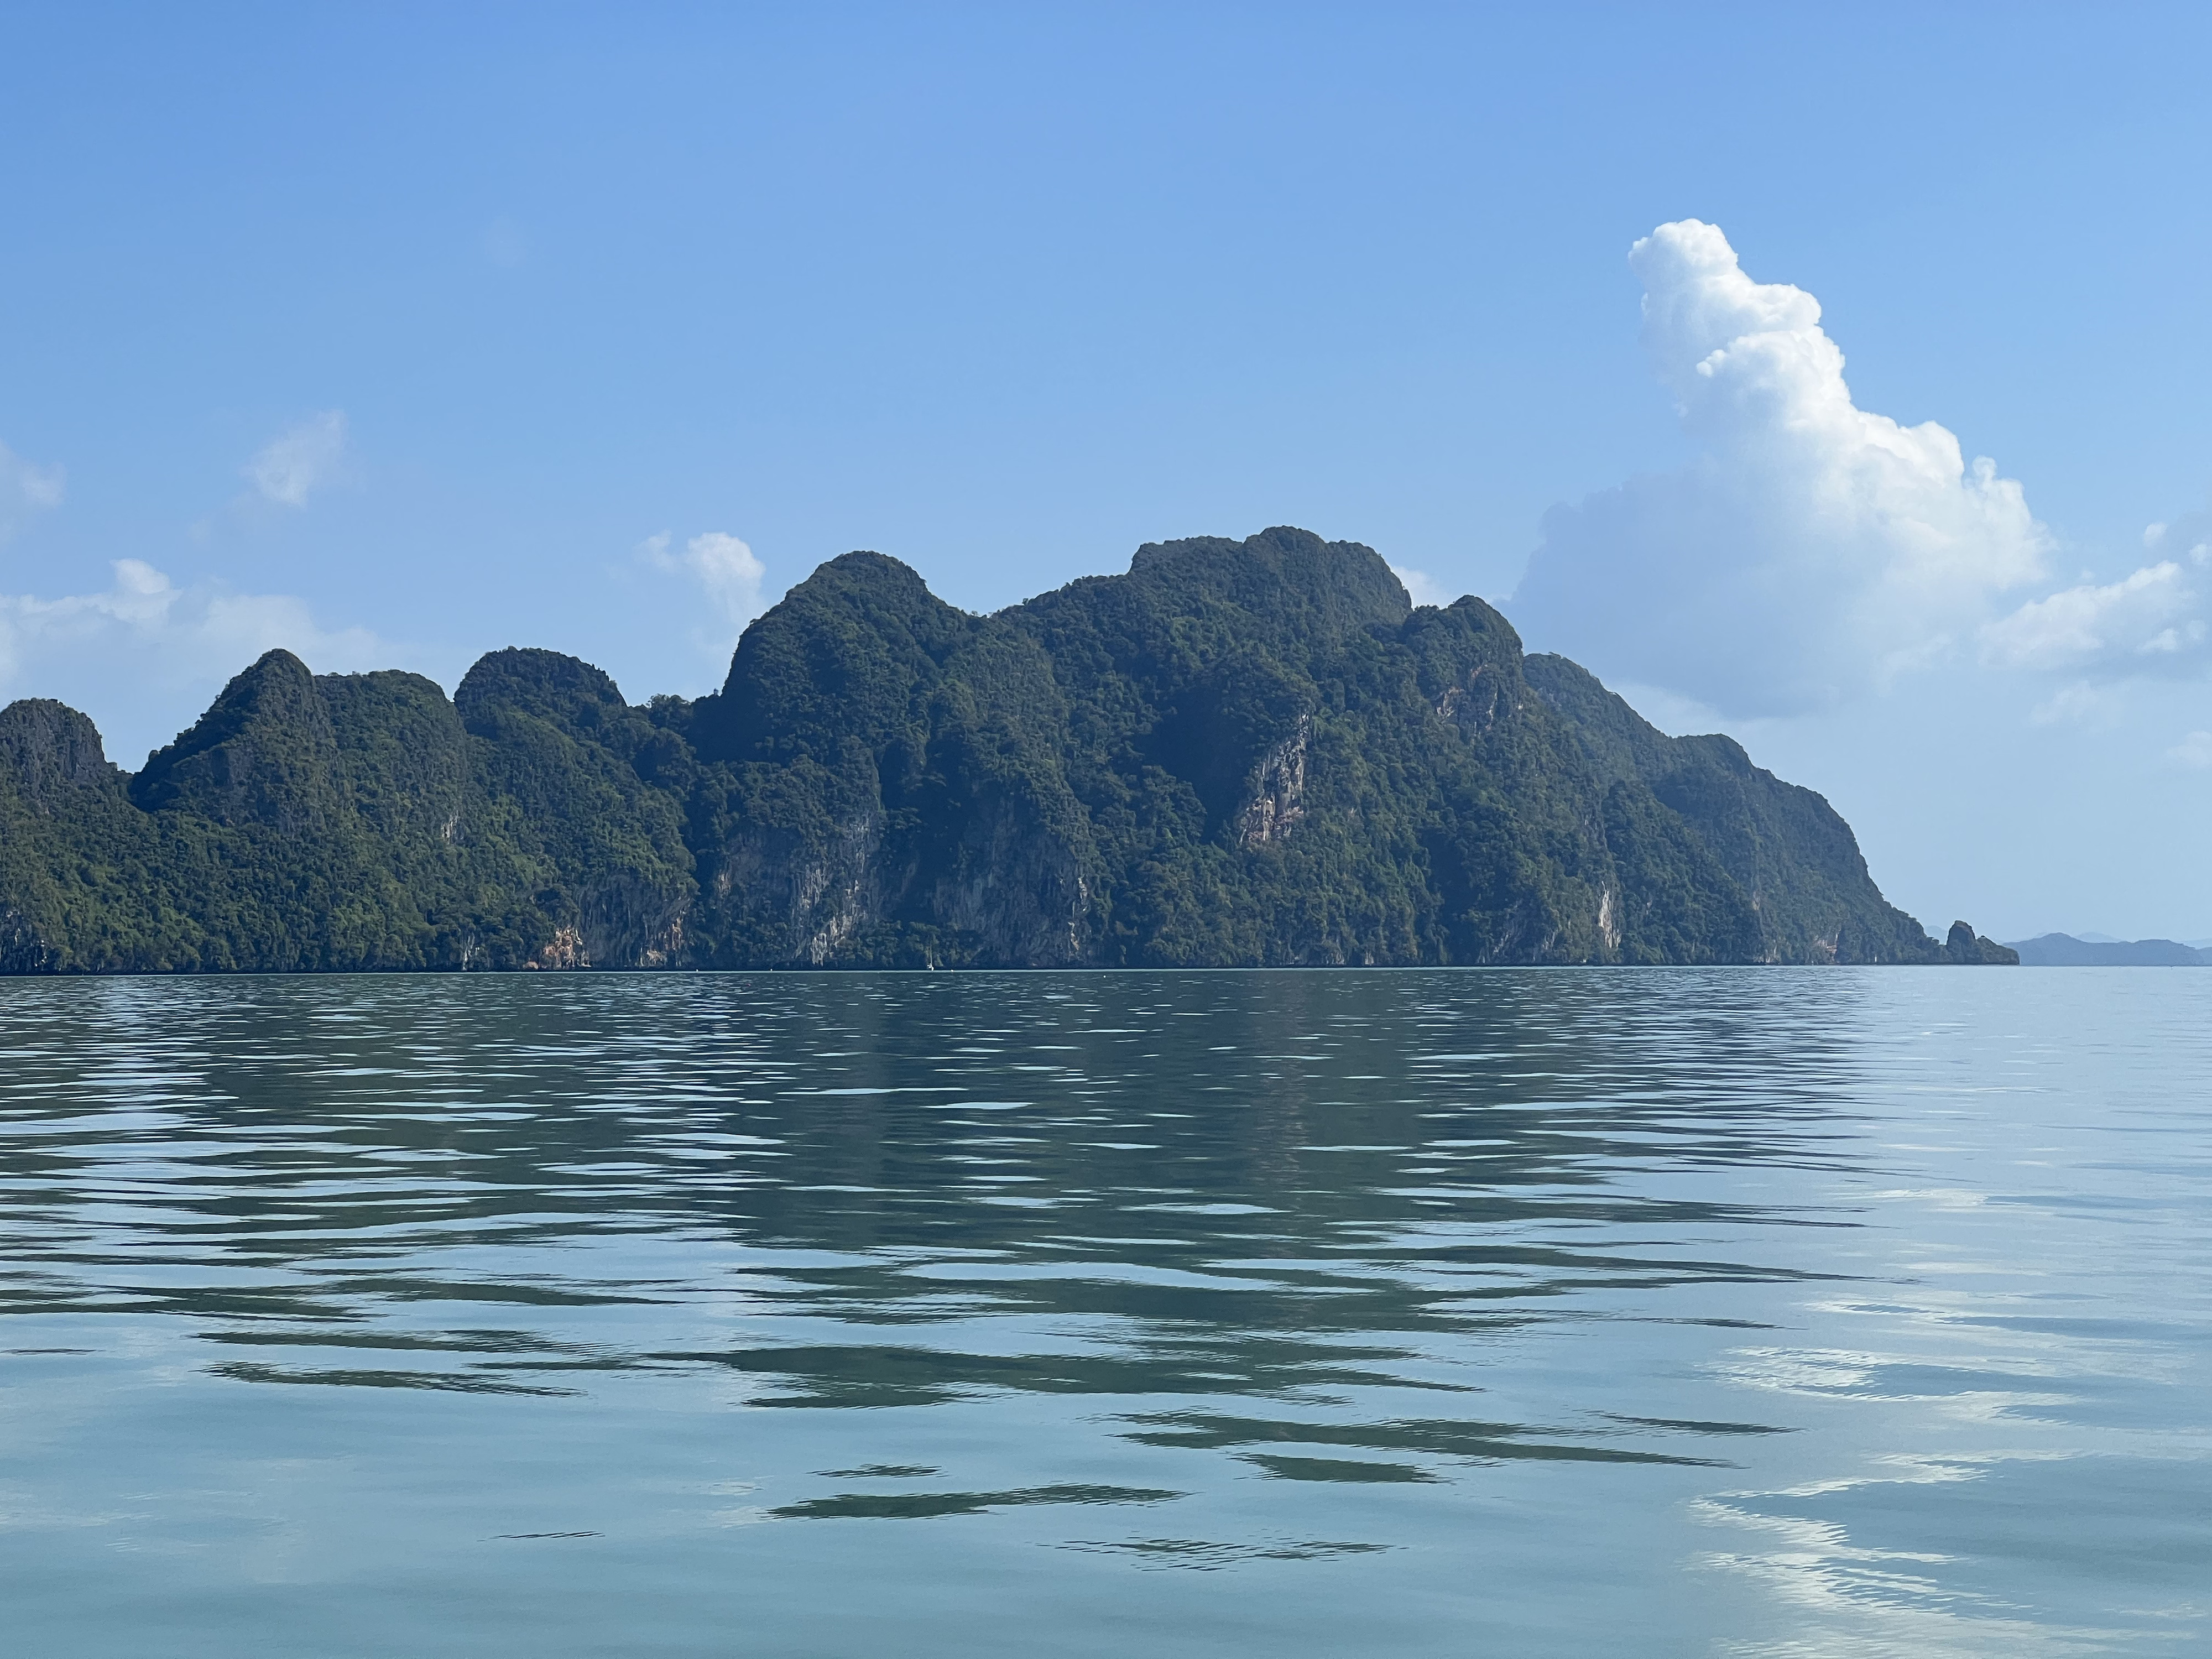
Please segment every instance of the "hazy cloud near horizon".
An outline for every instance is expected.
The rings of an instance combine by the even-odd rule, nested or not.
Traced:
[[[1983,457],[1968,463],[1954,434],[1934,421],[1910,428],[1854,404],[1841,350],[1820,327],[1818,300],[1795,286],[1753,281],[1719,228],[1689,219],[1662,226],[1633,246],[1630,264],[1645,285],[1642,340],[1700,453],[1677,471],[1643,475],[1550,513],[1509,610],[1534,648],[1562,650],[1605,675],[1664,688],[1735,716],[1788,715],[1832,706],[1909,671],[1959,656],[2008,595],[2045,577],[2053,539],[2029,510],[2022,488]]]
[[[179,719],[195,715],[223,684],[265,651],[280,647],[295,651],[319,673],[392,666],[395,647],[366,627],[321,628],[307,600],[294,595],[239,592],[217,581],[198,580],[181,586],[146,560],[125,556],[109,561],[111,580],[105,590],[52,596],[0,591],[0,704],[21,695],[57,698],[92,714],[117,763],[135,769],[143,749],[167,739]],[[242,471],[260,498],[297,507],[334,476],[345,454],[346,425],[343,412],[333,409],[295,424],[264,446]],[[23,511],[59,507],[64,495],[62,466],[29,463],[0,443],[0,540]]]
[[[326,630],[317,624],[307,602],[295,596],[238,593],[204,582],[179,589],[167,574],[142,560],[114,560],[112,585],[104,592],[55,598],[0,594],[0,702],[19,694],[55,697],[92,714],[109,743],[110,758],[133,769],[143,761],[137,746],[162,740],[146,723],[161,717],[142,690],[191,690],[202,701],[264,652],[280,646],[295,652],[317,672],[352,672],[392,666],[392,648],[366,628]]]

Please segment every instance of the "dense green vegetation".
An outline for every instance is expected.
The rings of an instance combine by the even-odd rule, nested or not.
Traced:
[[[828,563],[747,630],[719,694],[632,706],[598,669],[550,651],[501,650],[477,663],[450,702],[432,682],[402,672],[320,677],[276,651],[235,678],[203,718],[132,777],[110,765],[84,716],[35,699],[0,710],[0,971],[469,968],[2004,961],[2011,954],[1958,927],[1942,946],[1881,898],[1848,828],[1820,797],[1762,772],[1727,738],[1668,738],[1571,662],[1524,655],[1506,620],[1477,599],[1418,610],[1370,550],[1279,529],[1241,543],[1207,538],[1146,546],[1125,575],[1088,579],[988,617],[951,608],[896,560],[860,552]]]

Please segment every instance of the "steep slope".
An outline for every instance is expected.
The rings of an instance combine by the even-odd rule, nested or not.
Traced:
[[[659,749],[682,750],[584,665],[543,653],[495,653],[463,686],[478,733],[432,681],[400,672],[315,678],[289,652],[270,652],[230,683],[204,717],[131,779],[106,764],[89,721],[58,704],[24,702],[0,712],[0,968],[14,971],[319,970],[665,963],[692,899],[680,793],[654,787],[637,772]],[[592,695],[565,708],[545,696],[545,684],[566,680],[588,686]],[[594,734],[628,741],[618,755]]]
[[[1559,656],[1528,657],[1523,670],[1534,690],[1565,719],[1589,764],[1609,780],[1639,781],[1693,830],[1747,896],[1756,916],[1759,960],[1875,963],[1926,960],[1931,945],[1919,924],[1881,898],[1848,825],[1820,795],[1756,767],[1737,743],[1722,735],[1674,738],[1662,733],[1580,666]]]
[[[1571,662],[1524,655],[1506,619],[1477,599],[1418,610],[1373,550],[1279,528],[1252,538],[1148,544],[1122,575],[1089,578],[986,617],[956,611],[896,560],[859,552],[828,562],[747,629],[719,693],[632,707],[599,670],[554,652],[507,648],[480,659],[450,700],[430,681],[398,672],[317,678],[287,652],[264,655],[134,778],[107,764],[89,721],[58,704],[25,701],[0,712],[0,971],[599,967],[776,967],[2006,961],[2011,954],[1959,925],[1942,945],[1881,899],[1848,828],[1818,795],[1773,779],[1726,738],[1668,738]]]
[[[708,891],[701,940],[707,959],[726,963],[1128,964],[1834,960],[1835,952],[1792,933],[1768,941],[1750,885],[1706,827],[1663,800],[1638,768],[1594,763],[1573,723],[1530,688],[1511,627],[1479,599],[1418,611],[1372,550],[1281,528],[1240,543],[1209,538],[1146,546],[1125,575],[1087,579],[987,618],[952,611],[896,561],[858,554],[827,565],[747,632],[722,693],[668,717],[690,736],[706,776],[691,827]],[[1795,880],[1788,849],[1741,859],[1752,882]],[[1916,952],[1899,936],[1878,959],[1932,959],[1937,948],[1921,933]]]
[[[1098,872],[1083,816],[1060,774],[1057,747],[1065,713],[1049,665],[1033,646],[993,619],[971,618],[936,599],[910,569],[875,554],[853,554],[830,562],[745,632],[722,692],[697,704],[683,720],[705,768],[694,800],[693,829],[705,888],[698,955],[712,963],[1073,963],[1089,957]]]
[[[126,775],[106,761],[99,734],[87,716],[52,700],[22,700],[0,709],[0,973],[95,969],[126,965],[110,943],[116,938],[157,938],[164,929],[149,872],[161,862],[156,836],[125,794]]]
[[[665,768],[678,786],[688,781],[688,756],[639,712],[627,706],[611,678],[585,663],[550,651],[508,648],[480,659],[457,690],[453,708],[473,739],[474,777],[504,842],[542,861],[544,884],[532,901],[541,920],[552,925],[538,951],[548,966],[665,967],[683,951],[684,921],[696,895],[680,795],[656,784]]]

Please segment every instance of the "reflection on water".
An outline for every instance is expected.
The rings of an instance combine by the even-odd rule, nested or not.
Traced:
[[[2212,1326],[2212,975],[2144,972],[1676,971],[270,979],[0,985],[1,1375],[0,1587],[40,1654],[1183,1653],[2046,1653],[2186,1650],[2212,1636],[2205,1359]]]

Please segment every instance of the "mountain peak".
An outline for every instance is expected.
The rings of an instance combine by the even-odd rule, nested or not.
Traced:
[[[1179,595],[1227,600],[1252,613],[1338,631],[1370,625],[1397,626],[1412,611],[1411,599],[1387,562],[1373,549],[1354,543],[1325,541],[1316,533],[1292,526],[1275,526],[1240,541],[1205,537],[1143,544],[1132,558],[1128,579],[1166,586]]]
[[[0,709],[0,776],[12,782],[22,799],[40,811],[51,812],[66,791],[111,786],[120,780],[120,772],[106,760],[100,733],[88,716],[56,701],[26,698]]]
[[[628,708],[617,685],[603,670],[574,657],[541,647],[510,647],[485,653],[467,672],[453,696],[454,706],[472,732],[499,708],[538,716],[565,730],[597,727],[609,711]]]
[[[259,823],[292,832],[322,817],[329,804],[329,766],[336,751],[336,740],[326,706],[306,664],[288,650],[270,650],[229,683],[198,722],[152,757],[130,783],[131,798],[145,811],[188,805],[224,824]]]
[[[1773,778],[1726,738],[1666,737],[1573,664],[1525,653],[1508,620],[1475,598],[1419,611],[1374,550],[1279,526],[1251,537],[1147,543],[1122,574],[1087,578],[985,617],[946,605],[904,563],[866,550],[830,560],[744,631],[720,693],[634,708],[605,672],[563,653],[510,647],[477,660],[450,702],[432,682],[396,672],[316,678],[289,652],[264,655],[124,789],[54,793],[105,765],[88,722],[54,704],[0,710],[0,904],[30,942],[0,962],[28,968],[1132,966],[1998,961],[2010,956],[1960,924],[1942,945],[1881,898],[1849,828],[1820,796]],[[24,777],[67,810],[26,809]]]

